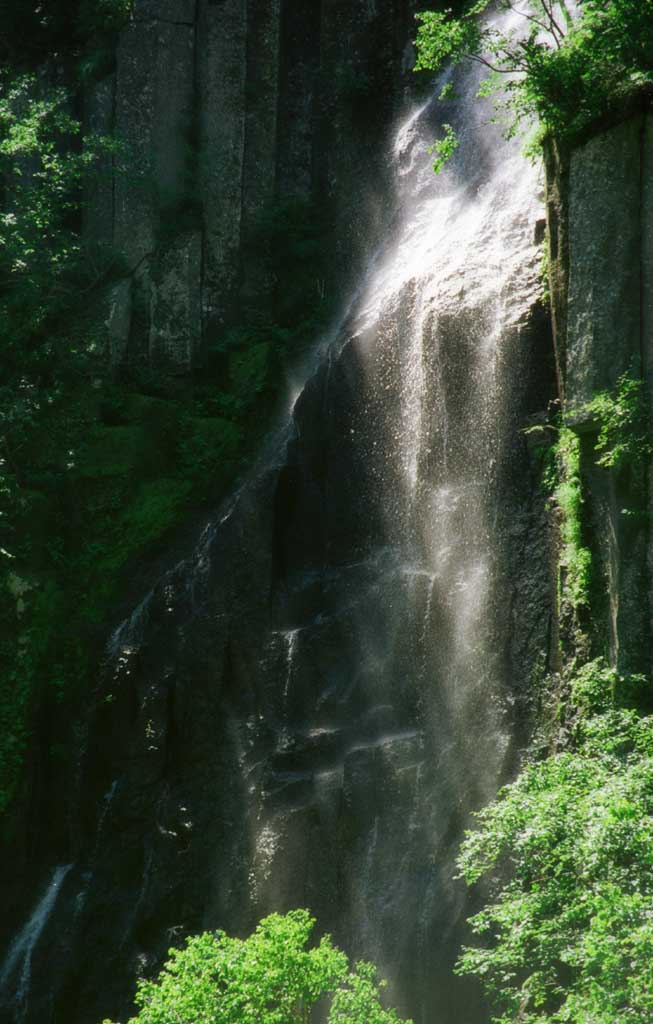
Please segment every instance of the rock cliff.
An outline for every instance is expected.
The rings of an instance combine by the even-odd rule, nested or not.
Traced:
[[[627,112],[621,121],[599,128],[587,139],[564,153],[552,146],[548,149],[548,219],[552,258],[551,269],[554,326],[561,398],[566,418],[581,437],[586,494],[585,523],[594,558],[593,618],[589,627],[598,652],[603,653],[623,671],[650,671],[650,590],[651,568],[650,532],[645,513],[648,466],[645,458],[633,466],[600,467],[595,447],[600,424],[586,408],[596,392],[613,390],[622,374],[644,381],[647,394],[651,387],[653,284],[652,269],[653,119],[646,99],[638,109]]]
[[[523,428],[543,422],[556,389],[548,319],[537,295],[538,187],[491,132],[478,147],[467,140],[437,192],[419,163],[433,120],[426,100],[389,146],[390,130],[402,105],[413,4],[376,0],[292,4],[289,0],[136,0],[133,19],[119,38],[114,71],[87,91],[88,128],[117,134],[124,142],[84,207],[87,245],[103,241],[126,252],[128,268],[110,296],[108,314],[113,367],[141,361],[181,374],[201,366],[206,345],[270,288],[269,266],[252,245],[260,215],[280,198],[308,199],[329,212],[329,287],[357,297],[309,376],[287,422],[242,486],[213,517],[186,558],[169,568],[110,639],[94,692],[76,722],[74,769],[52,774],[46,749],[22,834],[5,845],[21,853],[4,870],[6,957],[0,978],[2,1024],[88,1024],[128,1013],[135,977],[155,972],[168,947],[201,928],[223,927],[243,935],[269,910],[306,904],[351,954],[374,958],[389,976],[396,1003],[422,1024],[481,1023],[488,1015],[475,989],[450,979],[470,903],[453,878],[456,848],[470,815],[510,773],[531,730],[540,681],[560,664],[550,519]],[[583,411],[596,389],[610,389],[626,370],[650,380],[652,301],[651,114],[644,109],[602,130],[570,151],[548,150],[548,233],[559,393],[582,442],[588,540],[596,565],[592,641],[620,668],[648,668],[650,531],[642,517],[624,515],[647,481],[596,464],[596,422]],[[382,232],[387,242],[369,280],[360,274]]]
[[[462,831],[512,770],[531,727],[537,682],[548,669],[555,635],[549,521],[523,428],[543,413],[554,392],[553,351],[537,273],[540,206],[536,177],[492,127],[466,137],[449,172],[436,181],[425,149],[438,124],[438,107],[427,96],[392,134],[410,29],[406,5],[351,3],[277,7],[224,0],[190,11],[190,4],[139,5],[118,46],[116,77],[97,86],[94,117],[121,120],[131,167],[111,178],[104,223],[129,254],[133,271],[114,292],[114,359],[170,359],[180,372],[201,356],[201,338],[229,323],[230,311],[265,286],[260,265],[241,244],[270,195],[315,195],[332,214],[333,263],[351,305],[314,365],[284,425],[238,492],[218,511],[187,558],[170,568],[112,636],[93,692],[77,723],[74,770],[51,777],[40,770],[29,823],[14,846],[28,855],[6,869],[7,945],[0,1020],[84,1024],[127,1014],[136,976],[155,972],[168,948],[196,930],[219,927],[244,935],[265,912],[303,904],[352,956],[372,958],[389,978],[396,1004],[422,1024],[482,1023],[488,1016],[477,989],[451,976],[470,903],[453,867]],[[476,101],[478,79],[463,79],[447,114],[464,122]],[[180,204],[190,172],[200,209]],[[194,113],[192,161],[180,141]],[[381,226],[385,245],[363,275]]]
[[[267,290],[260,263],[250,245],[245,260],[242,247],[251,237],[261,213],[277,201],[292,198],[314,202],[329,213],[335,286],[346,284],[370,249],[370,237],[387,219],[387,171],[382,158],[384,140],[400,107],[411,68],[411,39],[416,3],[393,0],[307,0],[299,6],[287,0],[136,0],[132,20],[119,36],[114,71],[86,91],[85,110],[86,129],[120,139],[121,151],[105,160],[99,180],[89,190],[85,206],[85,235],[89,246],[105,243],[124,253],[129,273],[112,290],[107,313],[113,365],[142,360],[182,373],[202,361],[205,342],[228,326],[241,307]]]

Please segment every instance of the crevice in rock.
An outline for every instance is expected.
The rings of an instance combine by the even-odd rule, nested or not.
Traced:
[[[116,154],[112,152],[111,159],[111,237],[111,244],[115,246],[116,205],[116,193],[117,161]],[[115,138],[116,132],[116,107],[117,85],[117,73],[114,72],[112,83],[110,128],[111,136]]]
[[[640,343],[639,348],[642,379],[646,379],[647,371],[646,333],[648,320],[646,306],[646,206],[645,202],[647,161],[646,139],[647,129],[647,113],[645,108],[642,115],[639,144],[639,213],[640,235],[639,245],[640,321]]]

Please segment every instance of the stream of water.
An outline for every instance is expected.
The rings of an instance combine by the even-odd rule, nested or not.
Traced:
[[[388,146],[396,181],[396,214],[385,241],[320,364],[296,393],[284,441],[207,530],[194,555],[168,574],[113,636],[104,683],[101,737],[85,745],[81,777],[93,779],[98,826],[75,856],[79,898],[69,911],[57,898],[71,866],[57,867],[40,901],[11,946],[0,975],[1,996],[15,990],[16,1022],[35,1024],[39,1014],[29,1012],[32,955],[50,918],[68,922],[70,950],[90,949],[117,974],[150,962],[148,943],[179,934],[187,924],[245,931],[266,912],[308,905],[351,955],[372,959],[389,979],[392,998],[420,1024],[484,1024],[488,1015],[477,991],[451,979],[470,903],[454,867],[462,831],[510,772],[517,742],[516,706],[546,641],[546,625],[523,575],[530,540],[532,491],[521,428],[532,407],[533,312],[540,289],[535,224],[542,215],[538,171],[489,123],[473,72],[456,78],[457,97],[442,108],[433,97],[409,112]],[[443,120],[459,126],[462,144],[443,175],[435,177],[426,149]],[[82,1006],[97,1006],[79,978],[77,1024],[92,1024]],[[88,768],[94,749],[108,751],[105,776]],[[111,932],[104,935],[98,909],[109,906]]]

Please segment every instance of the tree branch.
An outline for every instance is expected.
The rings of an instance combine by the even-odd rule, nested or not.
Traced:
[[[567,5],[567,0],[558,0],[559,5],[566,23],[568,29],[573,28],[574,22],[573,16],[570,11]]]
[[[553,7],[553,3],[548,0],[540,0],[543,8],[549,20],[551,26],[550,30],[554,35],[557,30],[559,38],[563,39],[565,34],[555,18]],[[560,5],[564,7],[564,3]]]
[[[510,2],[510,9],[513,10],[522,17],[536,25],[553,37],[557,48],[560,48],[561,42],[561,38],[558,33],[557,29],[554,24],[550,22],[548,25],[533,15],[521,10],[512,2]]]
[[[509,74],[513,72],[514,68],[502,68],[495,65],[485,58],[481,56],[471,53],[467,53],[463,55],[465,58],[478,63],[499,74]]]

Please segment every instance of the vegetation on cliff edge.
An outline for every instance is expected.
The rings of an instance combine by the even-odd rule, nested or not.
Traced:
[[[261,921],[252,935],[244,940],[230,937],[225,932],[206,933],[190,938],[184,948],[171,950],[169,960],[156,981],[140,981],[135,1001],[141,1010],[128,1024],[256,1024],[309,1024],[318,1005],[325,1009],[329,1003],[328,1024],[402,1024],[396,1012],[383,1006],[377,972],[372,964],[361,962],[350,968],[346,955],[333,945],[330,935],[324,936],[317,945],[308,946],[315,922],[306,910],[292,910],[284,916],[273,914]]]
[[[113,288],[130,272],[120,252],[81,236],[83,199],[110,158],[117,173],[130,174],[125,140],[84,133],[77,111],[79,78],[108,69],[102,56],[131,9],[127,0],[97,0],[67,4],[47,6],[27,4],[7,20],[8,59],[0,75],[0,592],[0,810],[7,808],[21,781],[36,707],[54,723],[49,758],[68,757],[58,723],[67,723],[100,660],[100,646],[136,566],[156,555],[194,511],[217,502],[247,464],[269,424],[284,386],[287,362],[322,329],[330,313],[324,265],[324,220],[309,201],[272,201],[252,220],[245,255],[255,257],[262,283],[256,294],[245,297],[237,321],[208,335],[199,365],[183,380],[147,362],[147,337],[137,337],[127,362],[110,367],[107,314]]]
[[[599,661],[584,666],[571,681],[571,748],[526,765],[515,782],[502,790],[496,801],[478,815],[479,830],[469,833],[460,858],[461,871],[471,885],[485,878],[489,892],[483,910],[470,920],[481,944],[464,950],[457,971],[478,976],[495,1006],[494,1024],[614,1024],[619,1021],[648,1024],[653,1014],[653,723],[650,685],[642,676],[622,677]]]
[[[559,138],[573,138],[602,116],[622,106],[629,97],[653,83],[653,0],[580,0],[576,5],[563,0],[499,0],[495,5],[488,0],[472,0],[458,17],[451,11],[428,11],[417,15],[419,21],[416,70],[438,70],[447,62],[473,61],[482,66],[487,73],[478,94],[495,96],[498,117],[510,135],[534,122],[539,125],[538,138],[550,132]],[[445,124],[443,137],[435,144],[437,171],[455,149],[456,137],[451,126]],[[513,15],[505,21],[496,20],[494,9]]]

